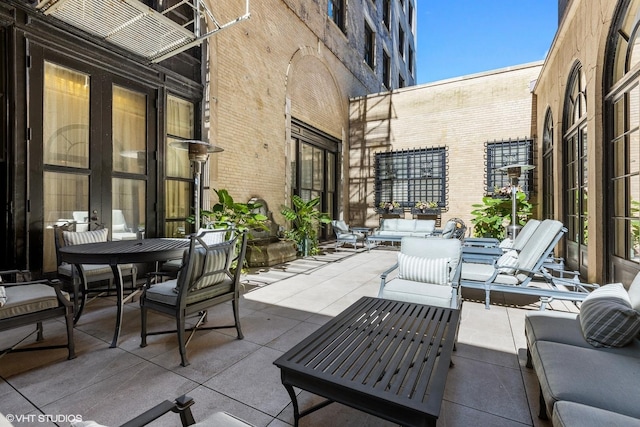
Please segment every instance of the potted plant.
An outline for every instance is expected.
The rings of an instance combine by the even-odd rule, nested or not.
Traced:
[[[413,213],[422,214],[439,214],[440,212],[439,206],[438,202],[434,201],[418,201],[414,206]]]
[[[471,213],[474,217],[470,220],[474,227],[473,232],[473,237],[493,237],[501,240],[506,237],[506,226],[511,223],[512,209],[512,202],[511,198],[496,197],[489,195],[482,198],[482,204],[475,204],[471,206],[475,208]],[[524,225],[532,214],[533,205],[528,201],[525,193],[520,188],[516,194],[517,210],[517,224]]]
[[[320,201],[318,197],[305,202],[300,196],[292,195],[292,207],[283,206],[281,210],[282,215],[291,223],[291,229],[285,232],[285,237],[296,242],[298,246],[298,252],[303,256],[314,255],[318,253],[318,229],[321,224],[331,223],[331,217],[326,213],[322,213],[316,208]]]
[[[384,202],[384,201],[379,203],[378,207],[378,211],[381,213],[391,213],[396,209],[400,207],[399,203],[395,201],[390,201]]]
[[[232,225],[240,231],[247,231],[250,237],[251,230],[267,230],[265,222],[269,219],[264,215],[255,211],[262,205],[255,203],[236,203],[232,197],[226,189],[214,190],[218,197],[218,202],[209,210],[201,210],[200,215],[202,228],[212,229],[224,225]],[[194,214],[187,218],[187,222],[194,224]]]

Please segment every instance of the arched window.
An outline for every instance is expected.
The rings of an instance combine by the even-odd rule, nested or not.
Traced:
[[[548,108],[545,117],[543,136],[542,167],[542,212],[544,219],[554,219],[554,167],[553,159],[554,137],[553,118],[551,110]]]
[[[574,66],[568,82],[568,90],[565,97],[563,134],[564,150],[564,191],[565,211],[564,222],[568,230],[566,237],[566,246],[567,264],[571,269],[575,269],[586,275],[587,265],[588,221],[587,196],[588,192],[587,171],[587,147],[588,141],[587,126],[586,80],[580,63]]]
[[[640,26],[638,14],[640,7],[640,0],[634,0],[627,2],[623,2],[616,13],[610,34],[606,57],[608,61],[605,70],[605,106],[606,140],[607,146],[605,150],[608,182],[605,203],[609,210],[608,215],[610,219],[607,230],[610,236],[607,257],[610,281],[629,281],[640,269]]]

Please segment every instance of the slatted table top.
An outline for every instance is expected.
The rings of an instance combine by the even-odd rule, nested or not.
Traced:
[[[281,369],[282,381],[286,388],[294,386],[403,425],[434,425],[438,417],[460,317],[460,310],[367,297],[363,297],[274,362]],[[294,413],[298,405],[294,400]]]

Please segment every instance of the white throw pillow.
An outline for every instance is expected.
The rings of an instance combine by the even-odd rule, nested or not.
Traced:
[[[514,274],[518,265],[518,253],[514,250],[510,250],[502,255],[498,260],[496,264],[500,273],[507,274]]]
[[[399,253],[398,258],[399,278],[414,281],[442,285],[447,285],[449,277],[449,266],[450,258],[437,258],[437,259],[412,256],[401,253]]]

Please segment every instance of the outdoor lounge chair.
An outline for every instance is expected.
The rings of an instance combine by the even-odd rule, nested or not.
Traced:
[[[523,227],[517,235],[515,239],[504,239],[503,241],[493,238],[468,238],[464,239],[463,248],[463,259],[467,260],[474,259],[481,260],[491,258],[499,257],[509,250],[521,251],[524,246],[531,237],[540,224],[540,220],[530,219]]]
[[[182,265],[176,279],[157,283],[157,277],[163,273],[149,273],[140,301],[141,313],[141,347],[145,347],[147,335],[177,333],[182,366],[188,366],[186,347],[197,329],[206,330],[236,327],[238,339],[243,339],[239,318],[240,278],[246,250],[247,239],[246,234],[235,229],[222,229],[218,230],[206,230],[199,234],[191,234],[189,249],[185,252]],[[208,308],[231,300],[235,324],[224,326],[200,327],[206,320]],[[147,313],[149,309],[176,317],[176,330],[147,332]],[[227,236],[227,240],[220,243],[208,244],[207,241],[216,233]],[[185,328],[186,317],[194,314],[200,314],[193,328]],[[186,330],[192,331],[186,341],[184,336]]]
[[[540,297],[541,303],[541,310],[545,308],[545,304],[554,299],[565,300],[577,302],[582,301],[588,294],[589,285],[579,283],[575,277],[571,280],[553,277],[544,266],[559,241],[566,231],[561,222],[553,220],[544,220],[537,228],[520,251],[512,250],[489,263],[476,263],[463,259],[460,285],[464,288],[485,289],[485,308],[490,309],[490,291],[497,291],[536,296]],[[535,277],[542,278],[544,282],[531,282]]]
[[[0,351],[0,356],[10,352],[30,351],[61,348],[68,348],[68,359],[75,358],[73,331],[73,305],[68,300],[68,296],[61,291],[59,282],[45,280],[15,283],[4,283],[0,280],[0,324],[0,331],[5,331],[11,329],[34,324],[36,329],[14,345]],[[64,316],[66,324],[67,343],[59,345],[41,345],[15,348],[33,333],[37,333],[36,341],[40,342],[44,340],[42,321],[56,319]],[[15,271],[0,272],[0,276],[6,273],[15,273]]]
[[[377,297],[389,299],[444,307],[459,308],[461,301],[459,294],[459,286],[461,263],[461,242],[456,239],[445,239],[434,237],[403,237],[397,263],[381,275],[381,285]],[[389,275],[397,269],[398,275],[390,279]]]
[[[357,250],[357,243],[362,241],[363,249],[366,242],[366,238],[364,234],[359,232],[355,232],[351,230],[349,226],[342,220],[333,220],[331,224],[336,236],[336,251],[339,246],[347,243],[353,246],[354,250]]]

